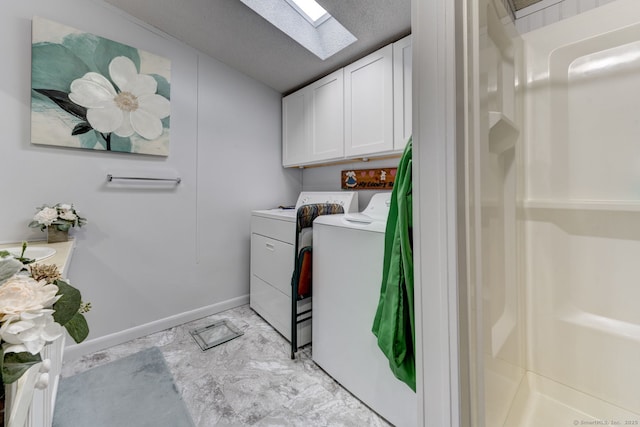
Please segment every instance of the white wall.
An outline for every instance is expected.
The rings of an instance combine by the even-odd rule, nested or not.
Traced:
[[[88,341],[69,350],[72,357],[249,301],[249,210],[294,201],[301,188],[301,172],[281,169],[280,94],[98,0],[27,0],[3,4],[0,16],[0,50],[4,55],[0,72],[0,175],[3,198],[0,226],[0,241],[7,242],[44,238],[44,233],[26,227],[36,208],[43,203],[72,202],[90,224],[72,232],[78,243],[68,277],[94,307],[87,317],[91,331]],[[34,14],[170,58],[172,62],[171,93],[171,146],[168,158],[30,145],[30,80],[31,20]],[[104,181],[107,173],[170,177],[181,176],[181,185],[135,185]]]

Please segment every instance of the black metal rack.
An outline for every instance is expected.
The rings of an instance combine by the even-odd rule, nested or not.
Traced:
[[[312,294],[311,271],[311,265],[312,247],[308,245],[301,248],[300,235],[301,231],[306,228],[312,227],[313,222],[319,215],[336,214],[344,213],[343,206],[339,204],[327,203],[301,205],[296,212],[296,229],[294,259],[294,269],[292,277],[291,308],[291,359],[295,359],[295,354],[298,349],[297,325],[312,318],[312,310],[310,309],[298,312],[298,302],[310,298]]]

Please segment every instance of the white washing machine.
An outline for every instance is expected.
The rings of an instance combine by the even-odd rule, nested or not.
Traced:
[[[405,384],[397,379],[392,373],[387,359],[378,347],[376,338],[371,331],[379,299],[382,277],[386,220],[389,207],[390,193],[379,193],[374,195],[366,209],[360,214],[331,215],[318,217],[313,224],[313,309],[312,328],[313,338],[312,357],[315,362],[344,387],[380,415],[395,425],[401,427],[417,425],[417,395]]]
[[[299,207],[306,204],[323,203],[334,203],[341,204],[346,212],[358,212],[358,198],[356,192],[301,192],[293,209],[273,209],[252,211],[251,224],[251,240],[250,307],[262,317],[287,339],[291,341],[291,280],[294,267],[294,259],[296,228],[296,212]],[[311,341],[311,321],[298,324],[298,345],[303,346]],[[310,243],[312,234],[307,228],[300,236],[304,244]],[[298,312],[308,309],[311,303],[309,300],[299,302]]]

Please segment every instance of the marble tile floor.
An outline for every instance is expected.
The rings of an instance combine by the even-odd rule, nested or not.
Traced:
[[[140,338],[63,364],[62,373],[63,378],[118,359],[155,345],[161,350],[172,373],[175,382],[197,427],[252,426],[282,426],[373,427],[390,425],[347,391],[315,364],[311,358],[311,345],[302,349],[295,360],[290,360],[290,344],[247,305],[240,307]],[[189,332],[222,319],[228,320],[244,332],[243,336],[205,351],[201,350]]]

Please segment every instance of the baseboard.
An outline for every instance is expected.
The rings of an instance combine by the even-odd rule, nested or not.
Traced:
[[[175,315],[135,327],[101,337],[65,347],[64,352],[64,361],[76,360],[85,355],[98,351],[138,338],[173,327],[195,320],[222,312],[249,303],[249,294],[211,305]]]

